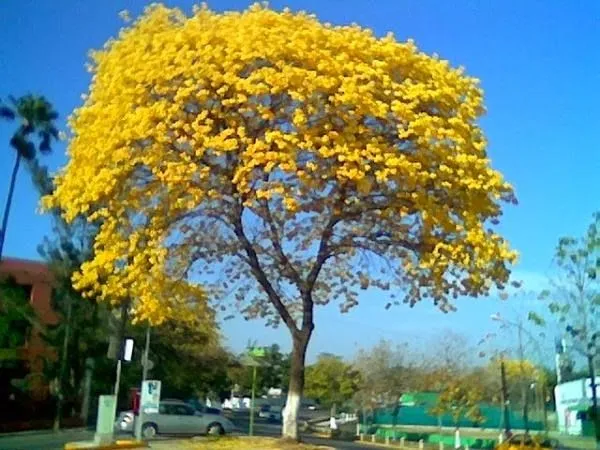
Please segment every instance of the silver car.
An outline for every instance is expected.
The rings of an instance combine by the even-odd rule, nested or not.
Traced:
[[[185,434],[189,435],[204,434],[219,435],[232,432],[235,428],[234,424],[228,419],[220,415],[205,413],[197,410],[191,406],[181,401],[170,401],[160,401],[158,413],[147,413],[143,414],[142,434],[145,439],[151,438],[158,434]],[[116,430],[123,432],[133,432],[135,428],[135,422],[137,418],[132,411],[128,411],[120,413],[115,425]]]

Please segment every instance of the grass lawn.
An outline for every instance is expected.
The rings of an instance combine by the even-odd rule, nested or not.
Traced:
[[[213,438],[197,439],[176,441],[152,442],[151,449],[164,450],[227,450],[231,449],[238,450],[323,450],[331,448],[291,442],[287,442],[280,439],[259,437],[224,437],[220,438]]]

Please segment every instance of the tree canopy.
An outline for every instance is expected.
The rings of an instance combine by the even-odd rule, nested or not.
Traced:
[[[93,53],[93,82],[84,105],[71,118],[70,160],[58,180],[58,189],[44,204],[61,206],[68,220],[82,213],[102,222],[94,259],[83,266],[76,286],[99,291],[102,298],[136,297],[138,314],[159,318],[164,312],[157,287],[169,279],[186,277],[199,261],[213,263],[230,256],[257,276],[263,291],[246,309],[248,315],[261,315],[275,308],[291,326],[299,294],[311,292],[315,302],[324,303],[339,295],[347,308],[356,303],[357,294],[338,279],[365,287],[376,278],[368,272],[367,260],[378,257],[390,262],[391,273],[380,282],[399,281],[410,304],[428,294],[444,309],[450,296],[484,294],[493,282],[503,285],[508,277],[507,264],[516,258],[503,239],[486,225],[501,214],[500,200],[513,200],[512,189],[490,165],[483,134],[475,121],[483,111],[482,94],[477,81],[442,60],[419,52],[412,42],[398,44],[392,36],[380,39],[358,26],[331,27],[306,14],[279,13],[256,5],[244,13],[217,14],[201,8],[190,18],[178,11],[155,5],[102,50]],[[347,265],[363,261],[365,269],[349,271]],[[324,278],[318,274],[329,259]],[[300,292],[288,294],[290,285]]]
[[[352,398],[360,383],[360,373],[349,364],[344,362],[342,358],[338,356],[324,353],[326,354],[320,354],[315,364],[308,366],[306,370],[306,384],[305,391],[307,396],[317,400],[324,406],[340,406]]]

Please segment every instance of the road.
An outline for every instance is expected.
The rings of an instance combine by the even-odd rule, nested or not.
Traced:
[[[88,440],[93,439],[94,432],[87,430],[76,430],[74,431],[66,431],[55,433],[51,432],[29,433],[18,434],[6,436],[0,436],[0,450],[62,450],[66,442]]]
[[[87,430],[75,430],[73,431],[64,431],[56,433],[48,432],[32,433],[16,435],[0,436],[0,450],[62,450],[66,442],[76,441],[93,440],[93,431]],[[342,450],[373,449],[371,447],[352,442],[334,441],[307,435],[303,437],[303,441],[313,444],[330,446]],[[263,419],[257,419],[255,425],[255,435],[270,436],[276,437],[281,435],[281,424],[269,423]],[[237,414],[232,419],[236,425],[240,434],[248,434],[249,418],[247,414]]]

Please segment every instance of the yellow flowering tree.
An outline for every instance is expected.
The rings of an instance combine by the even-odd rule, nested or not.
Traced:
[[[93,260],[84,264],[74,281],[77,288],[114,302],[132,297],[136,316],[157,321],[206,291],[222,310],[234,306],[248,318],[262,317],[272,324],[285,323],[294,342],[283,434],[297,438],[296,416],[304,384],[304,357],[314,326],[314,306],[337,301],[343,313],[358,303],[359,289],[399,287],[402,301],[411,305],[428,296],[444,313],[452,309],[451,298],[486,294],[493,285],[504,286],[516,256],[502,237],[489,228],[501,214],[502,202],[514,202],[513,189],[490,165],[484,136],[476,121],[484,111],[479,82],[435,56],[421,54],[412,42],[398,43],[391,34],[381,39],[359,26],[330,26],[305,13],[278,12],[256,4],[243,12],[215,13],[202,6],[189,15],[155,4],[99,51],[91,52],[92,84],[83,106],[72,114],[68,166],[58,175],[56,192],[44,200],[46,207],[60,207],[67,221],[82,213],[100,224]]]

